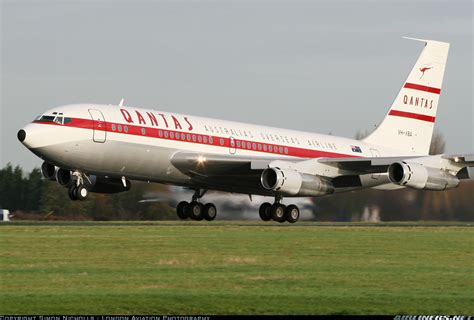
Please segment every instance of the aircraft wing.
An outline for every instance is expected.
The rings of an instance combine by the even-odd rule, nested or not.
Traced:
[[[457,173],[457,177],[460,179],[474,179],[474,154],[467,154],[463,155],[444,155],[442,158],[450,161],[458,166],[462,167],[462,169]]]
[[[389,165],[396,161],[403,160],[407,157],[363,158],[321,158],[317,159],[285,158],[246,157],[233,155],[204,154],[195,152],[176,152],[171,159],[171,163],[181,172],[190,177],[194,184],[203,188],[242,193],[248,193],[266,195],[273,195],[270,191],[263,188],[260,181],[262,172],[272,164],[277,166],[281,165],[297,167],[303,165],[307,168],[324,164],[338,168],[343,173],[326,179],[332,179],[334,185],[338,187],[361,186],[359,175],[375,173],[386,173]]]
[[[280,159],[274,158],[254,157],[256,158],[228,155],[200,154],[193,152],[178,152],[172,157],[171,161],[174,166],[182,172],[190,176],[200,176],[204,177],[216,175],[237,175],[248,174],[252,171],[266,169],[270,163],[278,160],[295,163],[311,159],[293,158],[295,159],[282,158]],[[397,161],[400,161],[416,157],[376,157],[372,158],[318,158],[317,162],[360,174],[383,173],[387,171],[389,165]]]
[[[417,157],[372,157],[368,158],[319,158],[318,161],[320,163],[333,166],[343,170],[350,171],[354,173],[360,174],[381,173],[387,172],[388,168],[391,163]]]
[[[467,167],[474,167],[474,154],[467,154],[463,155],[445,155],[441,158],[449,160],[462,166]]]
[[[270,163],[276,159],[272,158],[263,158],[257,157],[253,158],[228,155],[203,154],[194,152],[176,152],[171,159],[171,163],[182,173],[190,177],[196,186],[200,186],[205,189],[209,189],[248,194],[272,195],[272,193],[262,187],[260,181],[260,176],[263,169],[267,168]],[[302,161],[298,159],[294,161]]]
[[[198,176],[203,177],[207,177],[219,175],[225,175],[236,176],[249,174],[255,170],[263,170],[272,162],[279,159],[272,158],[256,157],[254,158],[229,155],[204,154],[200,154],[193,152],[177,152],[171,159],[171,163],[179,170],[183,173],[192,177]],[[301,159],[289,160],[295,162],[301,161]],[[280,159],[286,161],[290,161],[287,159]]]
[[[192,177],[197,176],[206,177],[220,175],[226,175],[235,176],[251,174],[253,172],[267,168],[270,163],[278,160],[295,163],[310,160],[297,158],[292,159],[284,158],[246,157],[230,155],[200,154],[193,152],[178,152],[171,159],[172,164],[183,173]],[[390,165],[395,162],[408,160],[423,157],[417,156],[403,156],[401,157],[379,157],[357,158],[322,158],[314,159],[319,163],[332,166],[345,171],[349,171],[353,174],[362,174],[385,173]],[[450,161],[460,167],[474,167],[474,154],[467,154],[465,155],[443,155],[442,158]]]
[[[334,185],[348,186],[348,179],[357,180],[356,186],[360,184],[359,176],[371,174],[382,174],[387,172],[389,166],[398,161],[406,161],[412,159],[430,158],[430,156],[423,157],[417,156],[389,157],[354,158],[326,158],[308,159],[296,158],[292,159],[282,158],[247,157],[231,155],[202,154],[194,152],[177,152],[171,159],[171,163],[180,171],[191,178],[198,185],[207,186],[217,190],[246,193],[266,194],[271,195],[269,191],[262,188],[260,178],[262,171],[274,162],[284,162],[297,168],[302,165],[307,169],[318,165],[318,164],[330,166],[339,169],[338,173],[325,178],[332,180]],[[474,166],[474,155],[444,155],[439,158],[452,162],[459,171],[458,178],[463,179],[474,178],[474,171],[469,168]]]
[[[378,173],[382,173],[387,172],[389,165],[398,161],[406,161],[412,159],[419,159],[431,156],[419,157],[421,156],[406,156],[404,157],[383,157],[361,158],[322,158],[318,159],[318,162],[336,167],[345,170],[361,174]],[[460,168],[470,167],[474,167],[474,154],[469,155],[444,155],[440,158],[450,161]]]

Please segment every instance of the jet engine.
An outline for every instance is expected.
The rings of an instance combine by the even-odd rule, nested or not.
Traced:
[[[57,170],[56,177],[57,182],[62,186],[66,187],[70,187],[74,182],[74,177],[71,171],[69,170],[63,169],[61,168]]]
[[[47,162],[43,162],[41,169],[42,174],[45,179],[53,181],[57,178],[56,177],[57,168],[53,165]]]
[[[391,182],[398,185],[423,190],[430,190],[435,191],[456,188],[459,184],[459,179],[456,177],[443,170],[430,167],[426,167],[419,164],[406,162],[402,161],[403,162],[396,162],[390,165],[388,169],[388,175]]]
[[[290,169],[282,169],[275,167],[264,169],[261,176],[261,183],[264,188],[287,196],[318,196],[333,193],[335,188],[327,181],[324,180],[315,175],[306,174]]]

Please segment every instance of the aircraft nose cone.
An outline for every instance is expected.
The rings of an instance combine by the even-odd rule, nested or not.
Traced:
[[[25,130],[22,129],[18,131],[17,136],[18,140],[21,142],[23,142],[24,141],[26,137],[26,133]]]

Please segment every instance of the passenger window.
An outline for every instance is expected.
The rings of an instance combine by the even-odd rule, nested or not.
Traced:
[[[116,125],[114,124],[112,124],[112,131],[116,131]]]
[[[192,135],[188,134],[186,136],[187,141],[191,141],[191,136]]]
[[[289,151],[287,147],[284,148],[284,153],[287,154],[289,153]]]
[[[168,131],[165,131],[164,134],[165,138],[168,138],[169,136],[169,135]]]
[[[197,138],[196,135],[192,135],[192,138],[193,142],[196,142]]]
[[[146,135],[146,129],[145,128],[141,128],[141,131],[142,135]]]
[[[172,130],[170,133],[170,138],[173,139],[174,139],[174,133]]]
[[[236,142],[237,147],[240,148],[241,147],[241,143],[238,139]]]
[[[207,136],[203,136],[203,141],[206,145],[208,141]]]
[[[283,153],[283,147],[279,147],[279,153]]]
[[[247,149],[251,149],[251,143],[249,142],[247,142]]]
[[[202,143],[202,137],[200,134],[198,137],[197,135],[198,142],[201,143]]]
[[[128,126],[124,126],[124,132],[127,133],[128,133]]]
[[[222,138],[220,138],[220,145],[223,146],[224,144],[224,139]]]
[[[163,134],[162,130],[158,130],[158,134],[160,138],[161,136],[162,138]]]
[[[213,139],[211,135],[209,138],[209,143],[212,144],[213,144]]]
[[[122,132],[122,125],[118,125],[118,131],[121,132]]]
[[[183,133],[181,133],[181,140],[184,140],[182,141],[186,140],[186,135]]]
[[[267,151],[267,146],[265,143],[263,146],[263,151],[267,152],[265,151]]]
[[[256,143],[253,143],[252,145],[252,149],[255,150],[256,150]]]

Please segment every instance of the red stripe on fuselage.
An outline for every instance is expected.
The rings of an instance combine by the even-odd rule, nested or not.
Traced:
[[[430,87],[417,84],[409,83],[405,83],[404,88],[411,89],[428,92],[438,94],[440,94],[441,90],[440,88]]]
[[[431,116],[423,115],[420,114],[407,112],[395,110],[391,110],[388,115],[401,117],[414,119],[429,122],[434,123],[436,118]]]
[[[213,146],[224,147],[230,150],[232,141],[236,150],[246,150],[268,154],[276,154],[280,155],[304,158],[317,158],[321,157],[340,158],[357,158],[360,156],[324,151],[266,143],[252,141],[235,138],[233,139],[224,137],[180,131],[156,128],[145,127],[119,123],[113,123],[105,121],[106,126],[101,128],[97,127],[97,120],[72,118],[71,121],[63,125],[52,122],[37,121],[33,121],[34,123],[51,125],[105,131],[110,133],[123,134],[152,138]],[[94,120],[96,124],[94,129]]]

